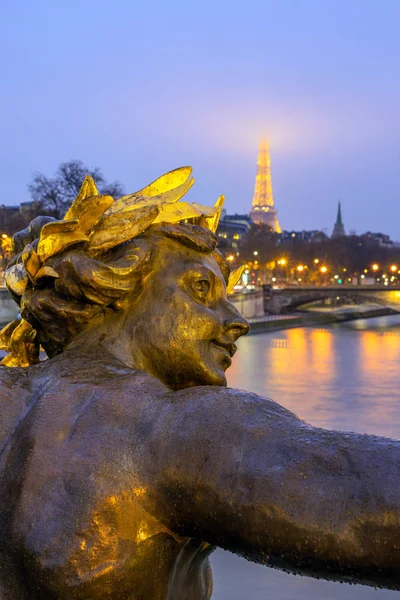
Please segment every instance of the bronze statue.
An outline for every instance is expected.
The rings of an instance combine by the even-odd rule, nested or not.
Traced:
[[[124,600],[205,600],[211,598],[212,584],[209,556],[216,545],[263,564],[297,573],[400,590],[400,443],[389,439],[312,428],[274,402],[251,393],[226,388],[225,372],[236,349],[236,338],[248,332],[248,325],[227,298],[227,287],[234,285],[240,273],[229,274],[229,267],[216,248],[216,228],[223,199],[212,209],[179,201],[192,184],[189,167],[170,172],[136,194],[116,200],[99,195],[90,177],[62,222],[38,217],[26,231],[14,235],[16,256],[6,273],[7,286],[21,308],[22,319],[7,326],[0,335],[1,345],[8,353],[1,368],[0,598],[6,600]],[[49,358],[40,362],[40,346]]]

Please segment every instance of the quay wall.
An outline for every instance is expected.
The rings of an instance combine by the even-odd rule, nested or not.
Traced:
[[[0,288],[0,326],[3,326],[18,317],[19,312],[19,307],[12,298],[10,294],[6,288]]]

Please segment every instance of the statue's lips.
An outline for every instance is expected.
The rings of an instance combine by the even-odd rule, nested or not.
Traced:
[[[225,342],[219,339],[215,339],[211,341],[213,345],[227,352],[231,359],[235,353],[237,349],[237,347],[234,343],[230,342]]]

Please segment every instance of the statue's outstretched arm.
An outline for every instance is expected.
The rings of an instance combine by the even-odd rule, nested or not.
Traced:
[[[351,581],[400,590],[400,442],[373,436],[322,430],[309,426],[274,402],[247,392],[215,387],[183,389],[170,395],[172,402],[165,407],[155,428],[148,468],[155,474],[150,497],[152,506],[175,532],[197,537],[258,562],[287,570],[331,579]]]

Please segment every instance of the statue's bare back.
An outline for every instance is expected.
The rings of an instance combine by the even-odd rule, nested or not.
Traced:
[[[208,557],[214,547],[200,539],[174,533],[167,524],[148,512],[146,505],[152,485],[151,478],[162,476],[157,471],[162,465],[154,465],[154,472],[148,472],[148,460],[142,461],[157,441],[151,436],[171,391],[147,373],[134,371],[108,355],[108,361],[67,354],[29,370],[30,386],[25,391],[25,412],[17,414],[9,431],[12,441],[3,439],[3,465],[6,470],[11,456],[20,455],[13,463],[13,477],[7,490],[2,486],[0,510],[8,511],[10,518],[2,534],[2,547],[12,555],[17,548],[30,559],[24,564],[23,573],[14,572],[14,578],[21,588],[11,600],[31,598],[31,581],[35,581],[38,598],[50,588],[57,598],[118,598],[174,600],[182,599],[205,600],[211,596],[212,582]],[[9,383],[7,376],[2,381],[4,391]],[[50,384],[55,379],[60,382],[56,389]],[[29,456],[24,452],[29,439]],[[10,493],[13,497],[13,508],[9,504]],[[151,577],[143,577],[143,572],[151,572]],[[168,468],[168,455],[164,467]]]

